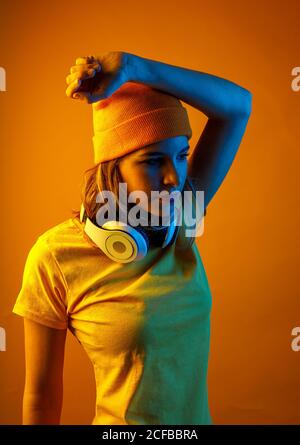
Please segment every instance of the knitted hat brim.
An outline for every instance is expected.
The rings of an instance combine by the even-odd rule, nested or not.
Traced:
[[[192,137],[192,130],[190,126],[187,112],[184,107],[177,107],[163,107],[144,113],[125,121],[114,127],[104,131],[97,133],[97,128],[95,128],[95,135],[93,136],[94,156],[94,163],[104,162],[124,156],[143,147],[168,138],[184,135],[189,139]]]

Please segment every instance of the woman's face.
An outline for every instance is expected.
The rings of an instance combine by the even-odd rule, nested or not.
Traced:
[[[127,183],[127,191],[129,195],[133,191],[142,191],[147,194],[149,207],[151,202],[151,191],[155,191],[159,192],[166,191],[170,193],[173,191],[182,191],[187,177],[188,165],[187,157],[189,148],[188,138],[185,136],[178,136],[166,139],[141,148],[127,155],[120,159],[119,166],[120,171],[123,181]]]

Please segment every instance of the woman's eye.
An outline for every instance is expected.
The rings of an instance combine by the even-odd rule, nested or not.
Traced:
[[[143,162],[147,164],[150,165],[154,165],[163,161],[162,159],[158,158],[154,159],[150,159]],[[189,155],[189,153],[186,153],[180,156],[180,160],[186,160],[186,159]]]
[[[185,160],[189,155],[189,153],[184,153],[186,154],[181,155],[181,160]]]
[[[150,160],[145,161],[143,162],[149,165],[154,165],[161,160],[157,159],[152,159]]]

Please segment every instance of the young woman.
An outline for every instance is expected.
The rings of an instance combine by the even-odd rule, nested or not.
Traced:
[[[117,200],[119,183],[127,184],[127,193],[143,191],[150,201],[151,191],[181,192],[195,189],[204,191],[204,206],[205,210],[227,174],[243,137],[251,111],[251,92],[233,82],[205,73],[163,63],[123,52],[108,52],[96,57],[78,58],[67,78],[66,96],[92,104],[93,109],[95,165],[86,172],[81,211],[39,236],[29,253],[24,270],[23,281],[13,312],[24,317],[26,364],[26,378],[23,401],[23,424],[58,424],[60,420],[63,388],[62,381],[65,339],[68,328],[82,345],[94,365],[97,395],[93,424],[213,424],[208,402],[207,373],[209,354],[211,295],[204,267],[194,238],[186,236],[184,218],[183,224],[170,234],[170,226],[162,223],[162,207],[158,226],[136,227],[142,238],[135,238],[131,254],[123,261],[115,261],[109,253],[109,241],[106,230],[98,224],[97,213],[103,204],[96,199],[100,191],[106,190],[114,192]],[[192,134],[186,111],[180,99],[206,114],[208,121],[188,161],[189,140]],[[97,239],[86,232],[87,222],[106,244],[100,248]],[[153,212],[141,205],[149,215]]]

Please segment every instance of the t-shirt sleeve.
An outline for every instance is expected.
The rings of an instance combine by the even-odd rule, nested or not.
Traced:
[[[68,325],[67,308],[67,297],[68,291],[65,279],[58,264],[56,259],[46,243],[39,238],[31,248],[27,257],[23,273],[22,286],[12,310],[12,312],[19,315],[53,328],[60,329],[66,329]]]

